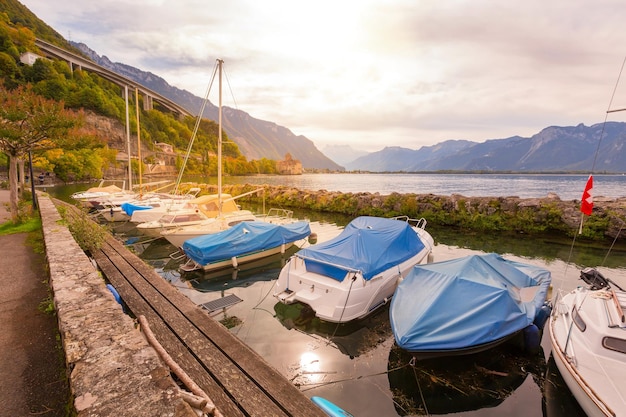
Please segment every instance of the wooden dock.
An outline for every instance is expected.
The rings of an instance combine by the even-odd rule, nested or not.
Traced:
[[[259,416],[268,417],[272,416],[325,417],[325,413],[314,404],[281,374],[256,353],[165,280],[151,268],[110,235],[100,250],[93,254],[99,267],[135,316],[145,316],[153,332],[160,343],[177,363],[211,399],[222,414],[229,417]]]

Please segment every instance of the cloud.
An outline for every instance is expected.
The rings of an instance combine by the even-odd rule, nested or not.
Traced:
[[[90,0],[77,4],[69,0],[57,0],[52,8],[47,0],[22,0],[25,5],[64,36],[88,45],[99,54],[159,75],[173,85],[204,96],[216,58],[223,58],[236,103],[227,103],[261,119],[272,121],[310,138],[321,148],[328,143],[345,143],[364,150],[377,150],[388,144],[416,148],[449,139],[483,140],[517,135],[529,136],[550,125],[592,124],[602,122],[622,60],[622,27],[626,12],[618,0],[596,2],[591,0],[504,2],[481,0],[418,1],[410,0],[381,0],[296,2],[284,0],[251,1],[182,0],[175,3],[158,0],[137,0],[131,3],[114,0]],[[615,103],[626,102],[626,90],[615,93]]]

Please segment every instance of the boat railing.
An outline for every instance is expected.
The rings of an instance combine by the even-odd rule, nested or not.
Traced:
[[[421,229],[425,229],[427,222],[425,218],[415,219],[410,217],[406,215],[401,215],[403,216],[397,216],[392,218],[392,219],[402,221],[404,221],[408,223],[413,227],[419,228]]]
[[[262,220],[269,223],[287,223],[293,221],[293,212],[292,210],[277,208],[270,208],[267,214],[261,216]]]
[[[190,272],[202,269],[202,266],[190,258],[187,258],[186,261],[179,266],[179,269],[184,272]]]

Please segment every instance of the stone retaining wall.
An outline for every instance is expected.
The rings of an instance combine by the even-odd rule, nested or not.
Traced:
[[[74,403],[78,416],[135,416],[166,416],[187,417],[196,416],[192,409],[183,401],[167,367],[162,364],[156,352],[148,343],[132,318],[125,314],[106,287],[105,282],[90,260],[76,243],[51,200],[46,195],[39,193],[38,198],[51,283],[62,342],[65,353],[71,391],[75,398]]]

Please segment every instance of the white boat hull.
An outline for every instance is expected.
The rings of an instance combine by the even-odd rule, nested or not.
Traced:
[[[158,221],[163,215],[167,214],[174,213],[185,210],[189,210],[187,201],[178,201],[173,203],[163,204],[162,206],[144,210],[137,210],[133,212],[132,216],[130,216],[130,222],[139,224],[154,221]]]
[[[241,210],[240,212],[230,213],[218,218],[208,220],[198,224],[172,228],[168,230],[159,231],[161,237],[164,237],[171,244],[177,248],[181,248],[185,241],[199,236],[221,232],[238,223],[245,221],[255,221],[256,219],[253,213],[247,210]]]
[[[365,280],[358,272],[348,272],[347,276],[341,281],[313,272],[308,272],[303,259],[296,256],[292,257],[281,271],[276,283],[274,295],[280,301],[287,304],[299,302],[309,305],[315,312],[316,316],[325,321],[340,323],[363,318],[390,301],[400,280],[406,276],[415,265],[429,260],[434,242],[432,238],[424,229],[417,229],[425,247],[414,256],[405,261],[386,270],[369,280]]]
[[[190,209],[186,210],[180,210],[172,214],[164,214],[159,220],[141,223],[136,226],[136,229],[143,234],[151,237],[160,238],[162,232],[169,230],[210,223],[214,223],[218,220],[207,218],[203,213]]]
[[[581,407],[589,417],[603,416],[626,417],[626,350],[626,325],[619,317],[615,301],[609,297],[609,291],[593,291],[580,287],[559,299],[548,324],[554,360],[564,380]],[[621,305],[626,304],[626,294],[618,292]],[[614,343],[621,347],[616,350],[607,348],[607,342],[609,346]],[[573,321],[573,315],[579,318]]]

